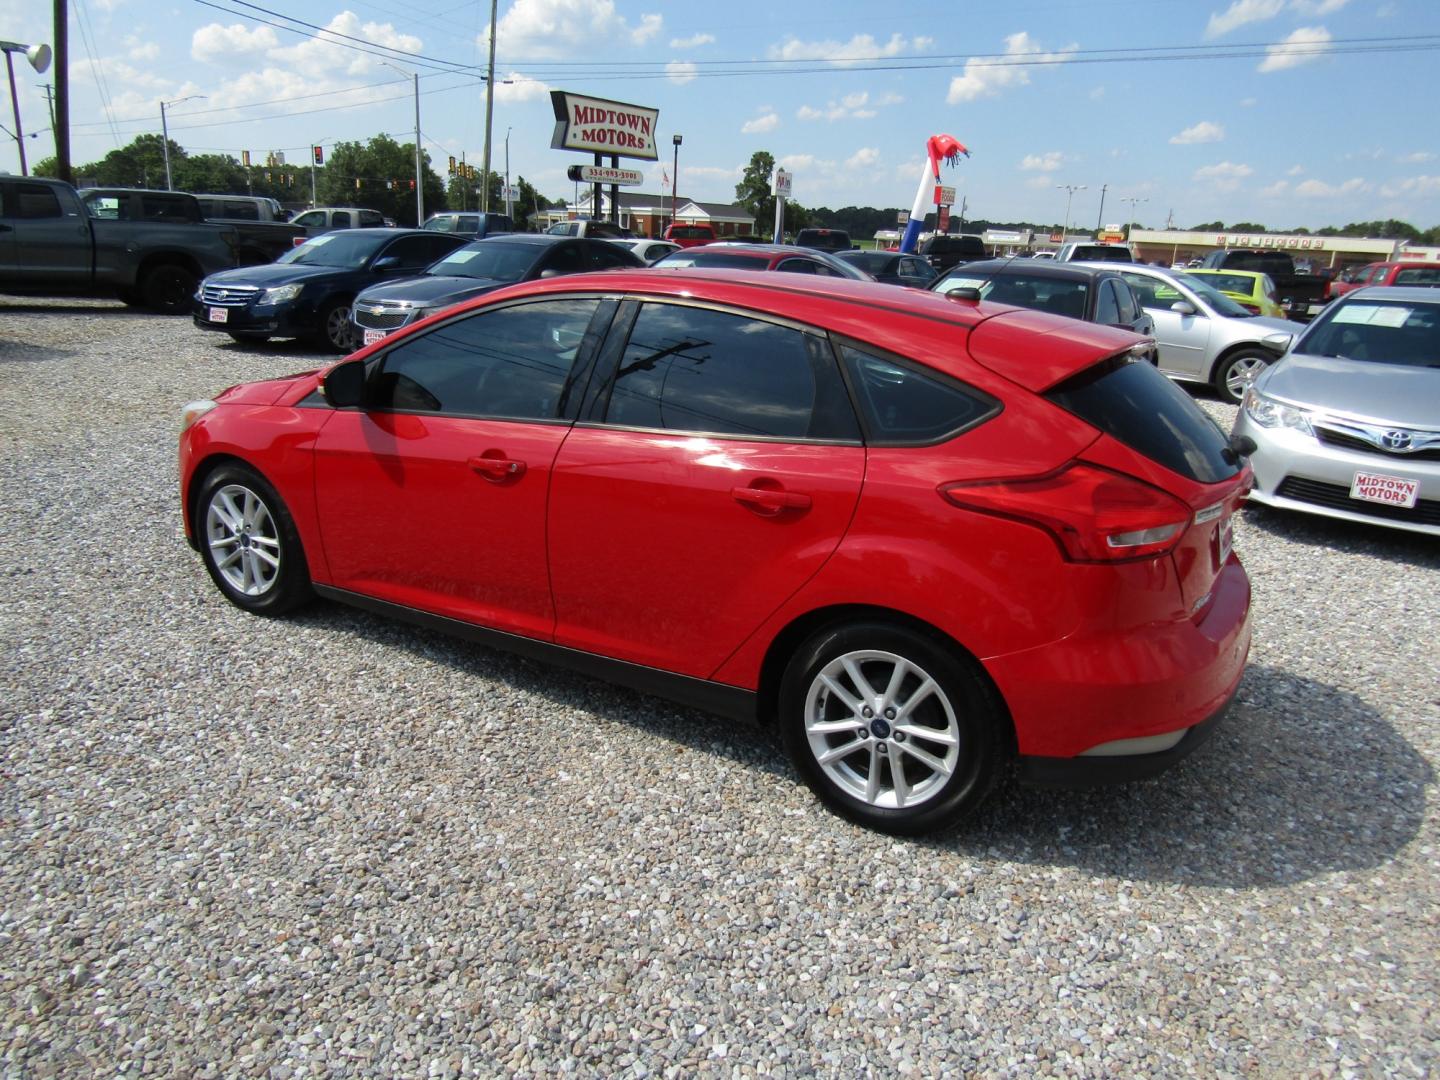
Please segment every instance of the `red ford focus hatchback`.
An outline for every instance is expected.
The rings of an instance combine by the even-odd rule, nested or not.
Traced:
[[[180,451],[184,528],[223,595],[252,613],[279,614],[317,594],[551,660],[718,713],[776,725],[799,773],[828,806],[871,827],[912,834],[950,825],[981,801],[1011,758],[1029,782],[1068,783],[1152,776],[1203,742],[1236,689],[1249,648],[1249,582],[1231,547],[1231,519],[1251,474],[1219,430],[1173,383],[1131,354],[1141,337],[1042,313],[841,280],[700,271],[619,271],[520,284],[419,322],[324,371],[239,386],[187,407]]]

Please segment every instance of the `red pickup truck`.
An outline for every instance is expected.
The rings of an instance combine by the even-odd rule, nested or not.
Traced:
[[[1327,292],[1327,299],[1333,299],[1357,288],[1368,286],[1411,286],[1440,287],[1440,263],[1412,261],[1387,261],[1369,264],[1349,273],[1346,277],[1330,282]]]
[[[686,224],[672,224],[664,230],[663,239],[677,244],[682,248],[689,248],[713,243],[718,239],[713,226],[707,223],[688,223]]]

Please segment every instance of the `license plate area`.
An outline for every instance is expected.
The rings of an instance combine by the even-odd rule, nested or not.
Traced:
[[[208,315],[209,321],[216,323],[224,323],[228,322],[229,309],[222,307],[217,307],[213,306],[209,308]]]
[[[387,336],[384,330],[370,328],[366,328],[363,333],[363,344],[367,346],[383,340]]]
[[[1404,508],[1412,508],[1417,504],[1419,481],[1361,471],[1354,474],[1349,495],[1352,499]]]
[[[1217,525],[1215,536],[1216,569],[1223,568],[1233,549],[1233,514],[1227,509],[1222,515]]]

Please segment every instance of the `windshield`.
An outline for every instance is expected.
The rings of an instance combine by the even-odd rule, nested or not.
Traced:
[[[390,240],[390,236],[378,236],[366,230],[341,230],[312,238],[304,244],[285,253],[275,262],[301,265],[326,266],[356,269],[362,268],[375,252]]]
[[[1214,288],[1227,291],[1240,293],[1248,296],[1252,294],[1253,286],[1255,279],[1238,273],[1214,272],[1206,272],[1202,274],[1189,275],[1200,277],[1211,284]]]
[[[1017,272],[991,274],[967,273],[963,271],[943,279],[934,286],[934,290],[947,295],[960,289],[968,288],[977,290],[981,299],[1083,319],[1087,310],[1089,283],[1083,280]]]
[[[478,231],[478,218],[471,216],[467,217],[451,216],[437,216],[425,222],[423,228],[431,231],[448,232],[471,233]]]
[[[847,255],[842,261],[852,265],[856,265],[872,274],[876,274],[885,272],[890,263],[896,259],[895,255],[882,252],[855,252]]]
[[[692,248],[674,252],[659,260],[656,266],[662,268],[702,267],[753,270],[764,270],[768,264],[766,258],[749,255],[712,250],[708,248]]]
[[[491,279],[508,282],[519,281],[547,248],[529,244],[483,242],[459,248],[427,269],[425,275]]]
[[[1233,300],[1227,297],[1204,279],[1188,274],[1179,274],[1176,278],[1190,288],[1218,313],[1227,317],[1248,318],[1255,317],[1252,313]]]
[[[1402,366],[1440,368],[1440,305],[1397,301],[1379,301],[1367,298],[1352,302],[1342,301],[1325,309],[1306,331],[1293,349],[1299,353]]]

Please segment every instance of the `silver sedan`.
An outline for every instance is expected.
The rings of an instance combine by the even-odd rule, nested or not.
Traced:
[[[1224,400],[1238,404],[1249,381],[1287,349],[1300,327],[1291,321],[1254,315],[1201,279],[1168,268],[1136,264],[1088,263],[1120,274],[1131,286],[1143,307],[1153,316],[1161,372],[1176,380],[1209,384]]]
[[[1290,353],[1258,377],[1246,393],[1232,432],[1232,446],[1246,436],[1256,444],[1250,459],[1256,480],[1249,498],[1257,503],[1440,536],[1440,290],[1421,288],[1363,288],[1332,302],[1298,339]]]

